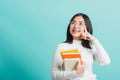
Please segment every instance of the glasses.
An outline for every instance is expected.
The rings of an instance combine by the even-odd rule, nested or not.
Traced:
[[[77,22],[79,27],[80,25],[80,27],[85,25],[86,24],[82,21],[78,21],[78,22],[74,20],[70,22],[70,25],[77,25]]]

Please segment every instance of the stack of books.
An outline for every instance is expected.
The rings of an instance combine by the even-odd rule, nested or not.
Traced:
[[[79,49],[72,49],[70,50],[65,50],[60,52],[61,56],[63,60],[63,67],[65,71],[72,71],[78,62],[80,62],[82,65],[82,59],[79,51],[77,50]]]

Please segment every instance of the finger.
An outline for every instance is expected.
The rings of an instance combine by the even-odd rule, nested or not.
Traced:
[[[79,61],[78,61],[75,66],[78,66],[79,65]]]
[[[80,63],[82,66],[83,63],[82,59],[80,57]]]
[[[85,26],[84,32],[87,33],[88,33],[87,28]]]
[[[89,33],[88,32],[86,26],[84,30],[85,36],[85,41],[87,38]]]
[[[85,32],[84,38],[86,41],[87,36]]]
[[[83,34],[84,32],[84,28],[82,26],[81,31]]]
[[[91,39],[89,33],[87,33],[86,36],[86,40],[90,41]]]
[[[82,67],[85,68],[85,63],[84,64],[83,62]]]

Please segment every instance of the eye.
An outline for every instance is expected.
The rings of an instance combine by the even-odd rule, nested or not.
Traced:
[[[79,25],[82,25],[82,23],[79,23]]]
[[[70,25],[71,24],[75,24],[75,21],[71,21]]]

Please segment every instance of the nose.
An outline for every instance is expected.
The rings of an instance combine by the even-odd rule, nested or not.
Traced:
[[[77,22],[74,26],[74,28],[79,28],[79,24]]]

